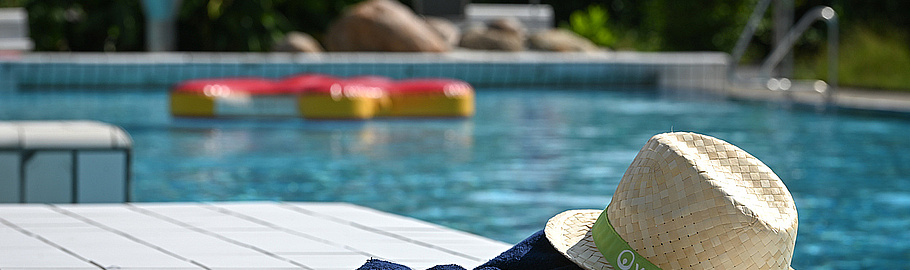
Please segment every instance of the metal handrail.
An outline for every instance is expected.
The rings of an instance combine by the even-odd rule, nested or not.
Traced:
[[[772,70],[779,64],[784,57],[792,48],[795,43],[797,38],[803,35],[814,22],[821,20],[826,21],[828,28],[828,76],[827,87],[821,87],[824,85],[816,84],[813,90],[825,94],[826,104],[834,104],[833,96],[837,87],[837,79],[838,73],[837,69],[838,41],[838,19],[836,13],[833,8],[825,6],[819,6],[814,8],[804,15],[800,20],[788,33],[782,44],[779,44],[765,60],[760,70],[760,75],[770,79]]]
[[[768,7],[769,7],[772,0],[760,0],[757,4],[755,9],[751,15],[747,24],[740,36],[734,48],[728,68],[728,77],[730,81],[735,82],[740,80],[736,74],[736,67],[743,56],[755,33],[756,29]]]
[[[825,94],[825,103],[828,107],[834,104],[834,94],[837,88],[837,75],[838,35],[839,31],[837,15],[833,8],[825,6],[818,6],[806,13],[788,33],[781,43],[777,45],[763,63],[760,69],[760,77],[754,78],[770,90],[790,90],[791,81],[786,78],[776,79],[771,76],[773,70],[791,50],[797,39],[802,36],[814,22],[821,20],[826,22],[828,27],[828,83],[818,79],[813,85],[812,90]],[[757,3],[756,8],[751,15],[750,19],[739,38],[734,48],[728,68],[728,80],[735,83],[745,81],[736,74],[736,69],[754,35],[756,29],[772,0],[762,0]]]

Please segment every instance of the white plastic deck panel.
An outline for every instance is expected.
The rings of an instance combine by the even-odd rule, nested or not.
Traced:
[[[124,204],[0,204],[0,269],[312,269],[355,269],[371,258],[384,259],[407,265],[415,269],[425,269],[438,264],[458,264],[470,269],[498,255],[509,248],[508,244],[417,220],[345,203],[304,203],[250,202],[244,203],[146,203]]]

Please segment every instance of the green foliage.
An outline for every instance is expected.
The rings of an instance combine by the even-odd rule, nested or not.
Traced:
[[[25,5],[26,0],[0,0],[0,8],[17,7],[21,7]]]
[[[543,3],[553,5],[557,21],[563,21],[569,24],[577,24],[574,18],[580,14],[584,17],[591,17],[602,11],[609,19],[606,29],[610,31],[613,38],[611,47],[627,48],[639,50],[684,51],[731,51],[757,0],[736,1],[720,0],[689,1],[669,0],[601,0],[597,1],[583,0],[542,0]],[[760,37],[767,40],[770,34],[765,32],[759,32]],[[759,40],[759,47],[766,48]],[[583,35],[581,31],[575,31]]]
[[[183,0],[183,5],[180,11],[178,21],[178,49],[188,51],[267,51],[289,31],[297,31],[306,32],[319,38],[333,19],[337,17],[346,6],[361,1],[355,0],[326,1],[322,0],[261,0],[257,1],[235,0]]]
[[[79,1],[59,0],[33,0],[29,1],[20,1],[28,12],[30,35],[37,51],[136,51],[144,49],[144,20],[138,0],[83,0]]]
[[[838,80],[840,85],[868,88],[910,90],[910,47],[907,42],[906,36],[893,34],[900,31],[896,29],[883,33],[863,27],[851,27],[841,43],[838,61]],[[796,76],[810,79],[817,78],[827,80],[827,52],[824,50],[799,63]]]
[[[186,51],[266,51],[288,31],[303,31],[319,38],[332,20],[336,18],[346,6],[363,0],[339,0],[335,1],[311,0],[183,0],[177,19],[177,50]],[[24,7],[28,11],[30,34],[37,51],[139,51],[145,49],[145,21],[140,0],[0,0],[0,7]]]
[[[178,49],[189,51],[262,51],[267,50],[275,40],[281,36],[283,32],[291,30],[289,23],[285,17],[274,11],[273,1],[191,0],[184,0],[178,15]]]
[[[591,5],[585,10],[579,10],[574,12],[570,15],[568,28],[574,32],[590,40],[594,43],[600,46],[611,47],[616,43],[616,39],[613,34],[608,24],[609,15],[606,9],[598,5]]]
[[[664,0],[648,0],[644,15],[643,27],[653,30],[650,34],[658,37],[661,50],[682,51],[699,51],[703,50],[716,51],[731,51],[745,24],[755,3],[755,0],[743,1],[713,0],[695,1]]]

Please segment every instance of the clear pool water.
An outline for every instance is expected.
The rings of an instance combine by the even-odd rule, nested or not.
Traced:
[[[123,126],[134,139],[133,198],[138,201],[203,201],[242,200],[343,201],[413,217],[512,243],[542,228],[548,217],[567,209],[605,207],[626,167],[646,140],[654,134],[671,131],[692,131],[716,136],[737,145],[764,161],[781,177],[794,195],[800,217],[800,226],[793,266],[798,269],[910,268],[910,119],[828,114],[783,109],[776,104],[746,104],[717,101],[699,101],[661,98],[657,92],[640,89],[607,89],[603,91],[559,90],[480,89],[477,100],[477,117],[465,120],[391,120],[314,122],[297,119],[176,119],[169,117],[165,90],[149,91],[42,91],[0,94],[0,119],[94,119]]]

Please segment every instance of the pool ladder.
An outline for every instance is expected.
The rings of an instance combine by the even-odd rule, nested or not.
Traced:
[[[812,9],[803,16],[788,32],[781,42],[777,44],[770,54],[763,62],[759,70],[758,76],[753,78],[740,78],[736,70],[738,65],[754,35],[757,27],[772,0],[761,0],[757,5],[735,46],[728,67],[728,79],[733,85],[757,88],[763,88],[774,91],[785,91],[789,93],[796,91],[814,91],[823,95],[825,108],[831,108],[835,103],[834,97],[837,87],[837,77],[838,35],[839,31],[837,15],[833,8],[826,6],[819,6]],[[828,82],[821,80],[796,81],[786,78],[772,76],[773,71],[791,50],[797,39],[802,36],[815,21],[825,21],[827,25],[828,39]]]

